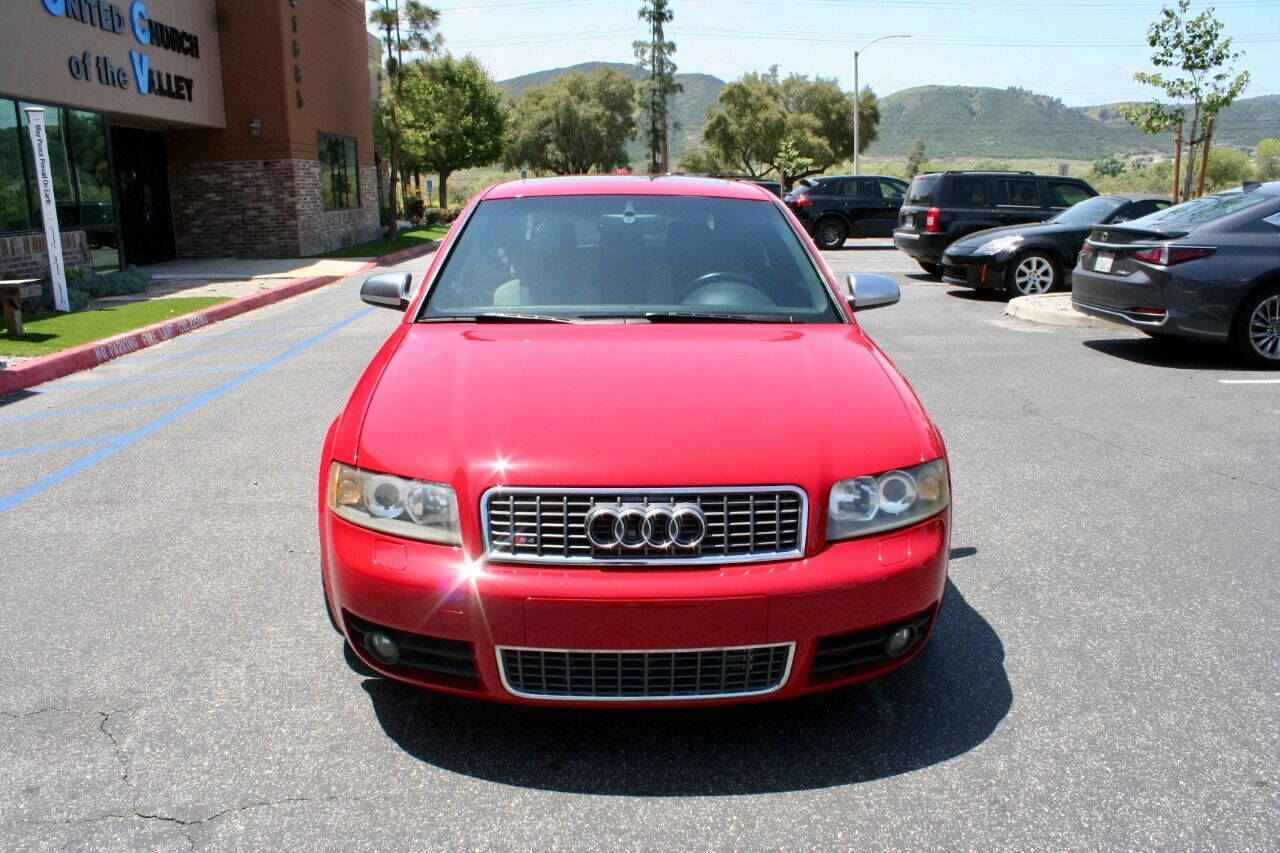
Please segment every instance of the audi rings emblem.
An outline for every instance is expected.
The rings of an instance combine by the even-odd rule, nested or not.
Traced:
[[[707,531],[706,517],[698,506],[690,503],[674,504],[634,504],[596,505],[587,513],[584,522],[586,536],[593,546],[603,549],[623,548],[630,549],[651,548],[655,549],[684,548],[695,548],[702,543]]]

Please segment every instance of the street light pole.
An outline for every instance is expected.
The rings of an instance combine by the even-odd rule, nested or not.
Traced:
[[[883,40],[897,38],[910,38],[910,34],[895,34],[880,37],[869,42],[860,49],[854,52],[854,87],[853,91],[854,99],[854,137],[853,174],[859,174],[860,123],[860,94],[858,70],[858,63],[859,55],[872,45]]]

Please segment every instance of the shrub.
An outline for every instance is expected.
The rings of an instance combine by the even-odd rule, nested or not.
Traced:
[[[440,224],[446,224],[451,223],[456,220],[462,211],[462,207],[451,207],[441,209],[441,215]]]
[[[68,300],[73,311],[82,310],[87,307],[90,300],[97,298],[147,292],[150,282],[150,277],[131,264],[127,269],[107,273],[93,274],[81,269],[68,270],[67,280]],[[28,300],[23,310],[33,313],[47,313],[55,310],[51,283],[44,282],[40,296]]]
[[[440,224],[443,220],[444,211],[438,207],[425,208],[422,220],[422,224],[429,227]]]

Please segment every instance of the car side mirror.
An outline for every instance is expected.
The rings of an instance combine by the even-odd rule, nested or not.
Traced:
[[[854,311],[891,305],[898,302],[901,296],[899,287],[893,279],[885,275],[865,273],[850,273],[847,278],[846,295]]]
[[[363,283],[360,290],[360,298],[365,302],[372,305],[403,310],[409,305],[412,288],[412,274],[408,272],[388,272],[369,277]]]

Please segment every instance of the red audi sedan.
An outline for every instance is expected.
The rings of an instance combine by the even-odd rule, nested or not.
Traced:
[[[727,703],[793,697],[878,676],[912,659],[927,639],[943,596],[949,552],[950,486],[944,443],[907,381],[854,320],[857,311],[898,301],[898,287],[885,276],[852,275],[842,288],[782,202],[752,183],[670,177],[611,176],[522,180],[493,186],[467,206],[418,287],[405,272],[373,276],[361,287],[364,301],[404,311],[404,319],[374,357],[326,437],[318,482],[323,589],[331,618],[361,661],[378,673],[422,687],[505,702],[552,705]]]

